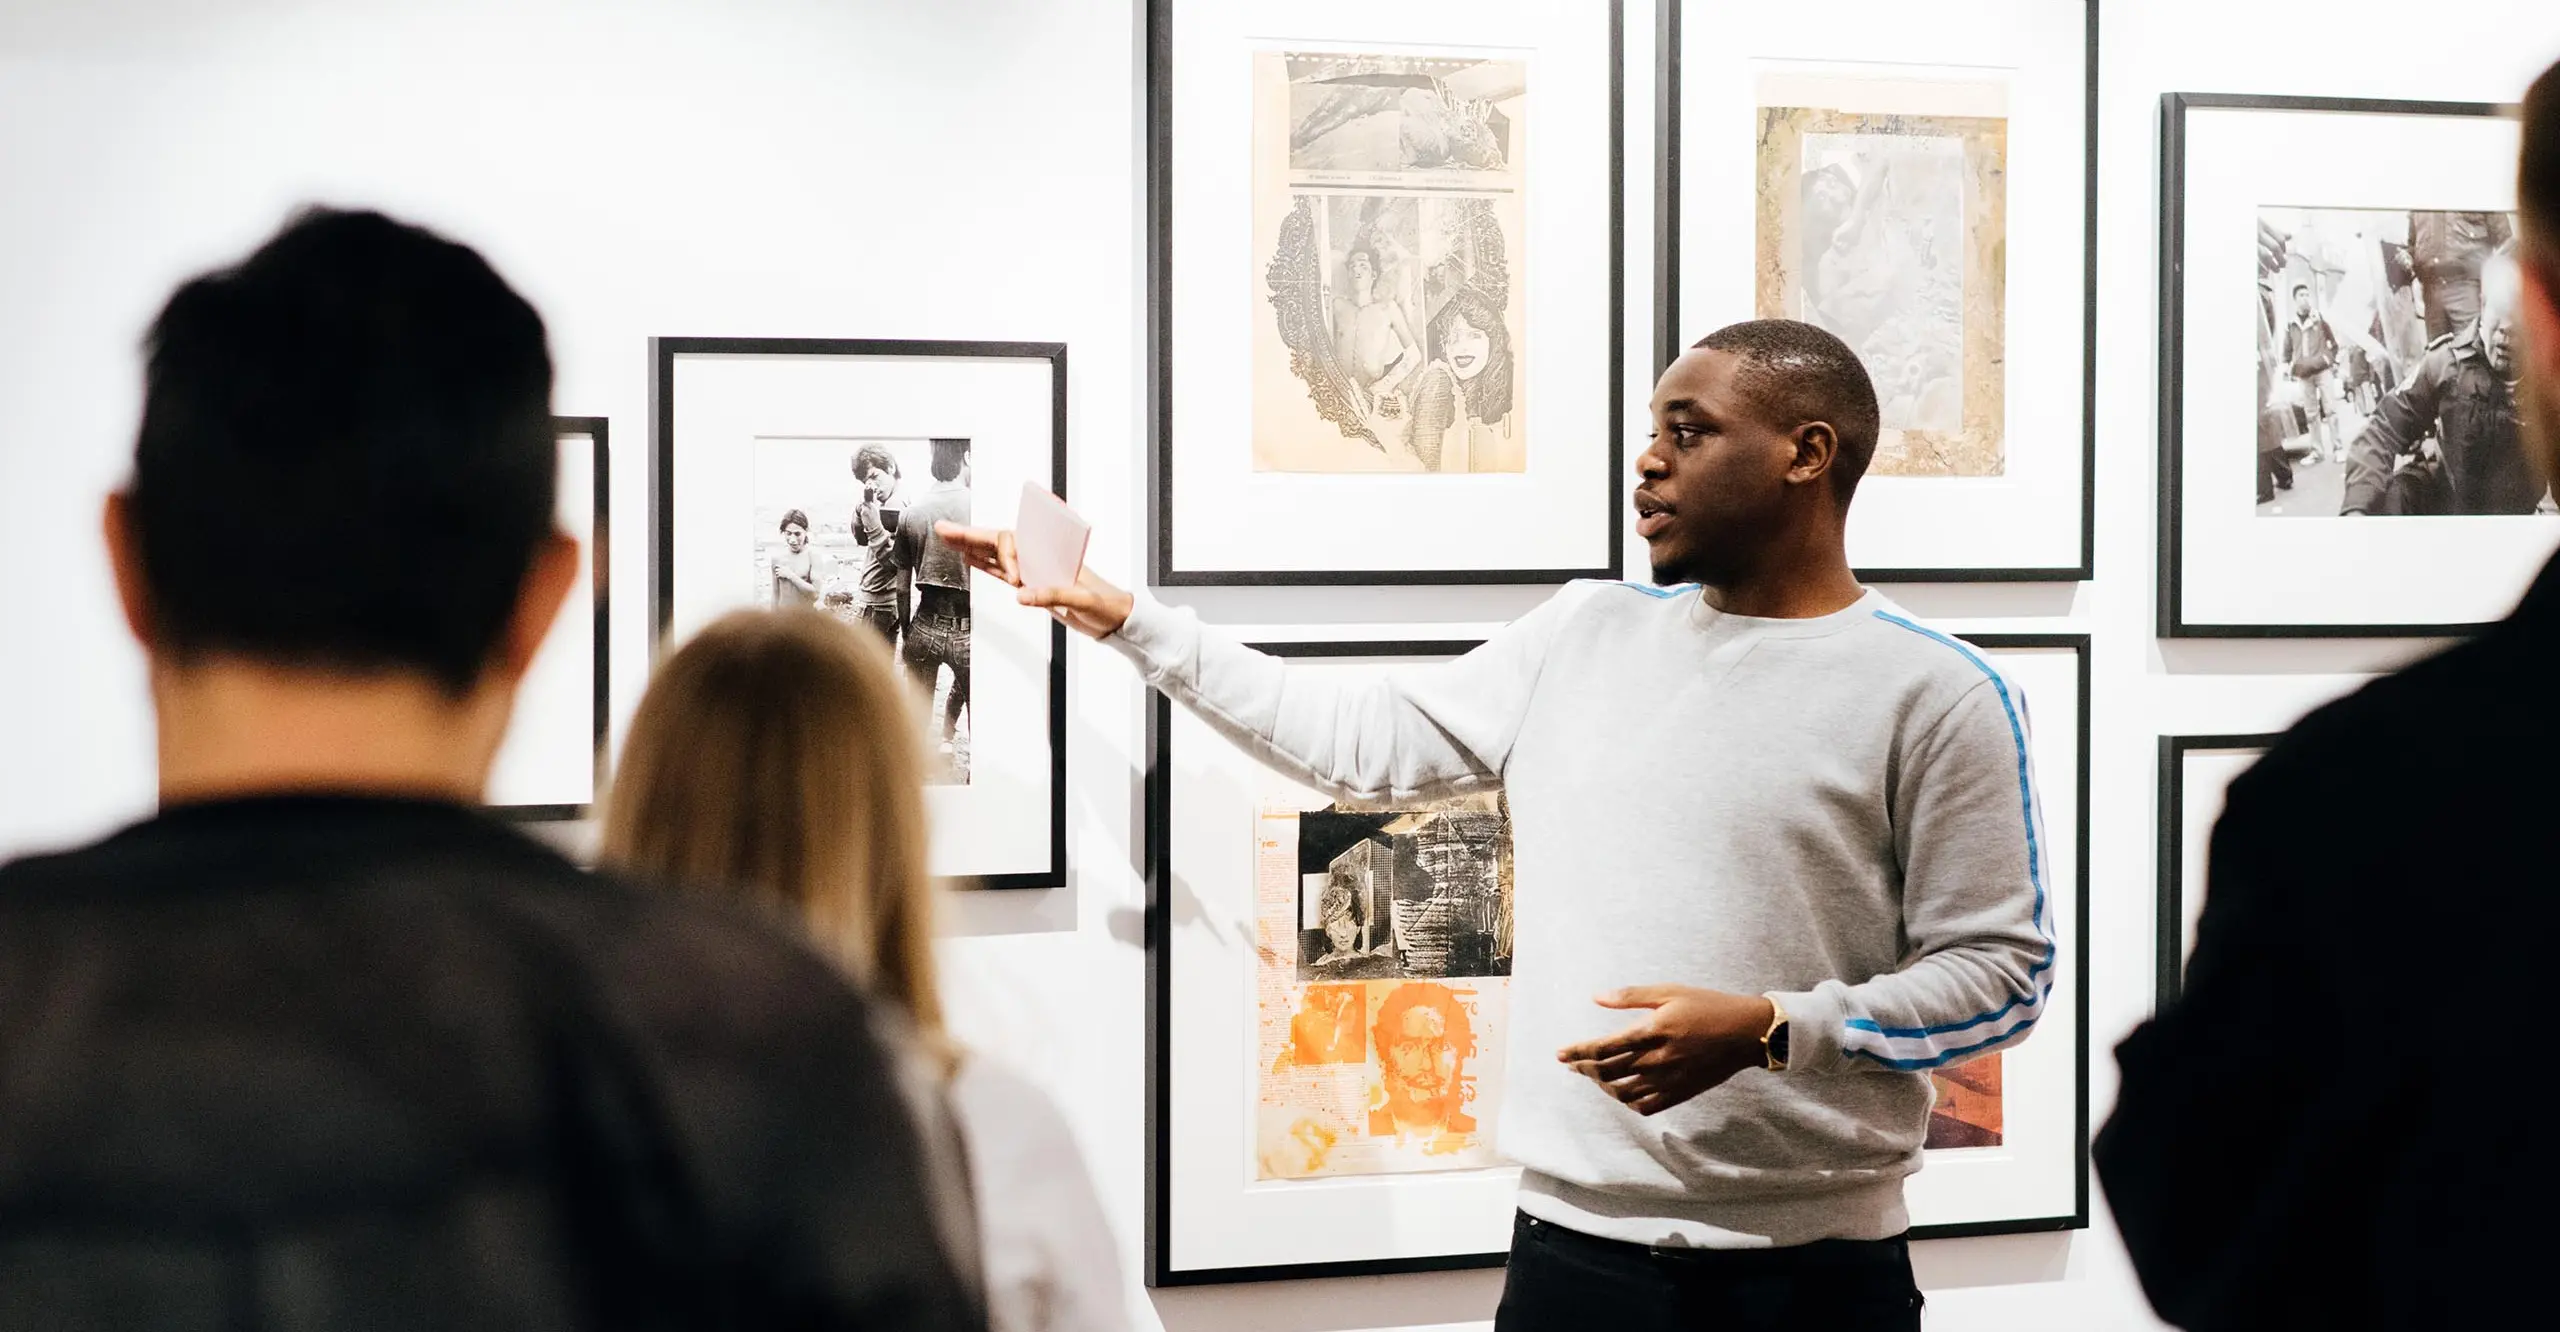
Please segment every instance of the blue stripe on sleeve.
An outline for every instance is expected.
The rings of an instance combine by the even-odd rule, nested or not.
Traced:
[[[2031,770],[2022,722],[2005,680],[1966,644],[1880,609],[1874,617],[1930,639],[1956,651],[1990,680],[2002,704],[2016,750],[2018,779],[2031,882],[2034,892],[2033,922],[2045,952],[2028,973],[2031,978],[2049,972],[2057,958],[2057,946],[2045,923],[2045,888],[2041,873],[2041,850],[2037,837]],[[2015,996],[1998,1008],[1956,1022],[1920,1027],[1887,1028],[1865,1018],[1848,1019],[1846,1027],[1888,1038],[1922,1038],[1968,1030],[1995,1021],[2025,1005],[2040,1004],[2050,991],[2049,979],[2029,994]],[[1980,1043],[1924,1060],[1891,1060],[1864,1050],[1850,1050],[1893,1068],[1924,1068],[1997,1044],[2034,1024],[2032,1016],[2015,1028]]]

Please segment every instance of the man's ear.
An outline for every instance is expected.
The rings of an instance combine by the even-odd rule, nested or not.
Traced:
[[[1839,445],[1837,434],[1827,422],[1815,421],[1800,425],[1794,433],[1795,456],[1788,472],[1788,481],[1799,483],[1816,481],[1827,475],[1837,458]]]
[[[522,680],[557,618],[571,588],[585,570],[582,547],[574,537],[554,529],[536,547],[503,640],[497,664],[509,682]]]
[[[102,513],[102,528],[118,599],[130,632],[147,651],[157,643],[154,612],[140,548],[140,536],[129,495],[120,491],[109,494]]]

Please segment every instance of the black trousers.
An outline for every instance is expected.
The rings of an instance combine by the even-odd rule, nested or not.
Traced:
[[[1658,1249],[1590,1236],[1523,1215],[1516,1216],[1504,1291],[1495,1321],[1496,1332],[1566,1332],[1569,1328],[1623,1332],[1918,1332],[1923,1301],[1912,1276],[1907,1240],[1858,1241],[1830,1240],[1795,1247],[1742,1250]]]

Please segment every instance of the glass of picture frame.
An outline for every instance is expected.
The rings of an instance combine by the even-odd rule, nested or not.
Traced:
[[[929,870],[949,887],[1046,888],[1065,883],[1065,627],[965,565],[930,533],[935,519],[1006,525],[1026,481],[1063,496],[1066,476],[1066,348],[1062,343],[692,337],[652,339],[654,590],[656,636],[670,644],[736,607],[808,605],[887,638],[925,704]],[[980,494],[1002,497],[999,513],[972,508]]]
[[[1387,7],[1347,0],[1156,0],[1147,6],[1153,566],[1157,585],[1555,582],[1616,575],[1623,529],[1623,4],[1556,5],[1534,0],[1419,0]]]
[[[2157,965],[2157,1003],[2164,1005],[2180,992],[2186,958],[2193,950],[2196,925],[2203,909],[2209,841],[2230,784],[2280,739],[2279,733],[2166,735],[2159,737]]]
[[[2512,317],[2512,233],[2518,139],[2512,109],[2489,104],[2168,93],[2163,100],[2158,633],[2167,637],[2435,636],[2470,632],[2506,614],[2560,539],[2560,520],[2520,446],[2520,423],[2501,363]]]
[[[491,776],[487,797],[493,813],[511,820],[531,822],[575,821],[589,817],[597,798],[605,758],[609,709],[609,421],[602,417],[554,417],[553,427],[558,450],[557,523],[588,554],[590,578],[574,584],[518,690],[514,712]]]
[[[1508,920],[1508,807],[1490,796],[1372,809],[1341,805],[1264,767],[1189,713],[1157,697],[1150,715],[1149,856],[1154,934],[1149,958],[1150,1130],[1146,1279],[1157,1286],[1496,1266],[1507,1252],[1518,1172],[1497,1156],[1509,991],[1508,942],[1449,948],[1420,967],[1369,942],[1381,912],[1364,875],[1378,858],[1404,855],[1461,879],[1433,896],[1486,897],[1485,920]],[[2036,1036],[2017,1048],[1953,1069],[1941,1080],[1926,1166],[1908,1185],[1915,1238],[2069,1229],[2086,1226],[2088,636],[1981,633],[1965,637],[2029,698],[2031,759],[2044,776],[2045,864],[2062,974]],[[1431,1113],[1451,1129],[1429,1157],[1408,1153],[1371,1107],[1395,1105],[1397,1088],[1374,1035],[1396,1010],[1427,1002],[1443,1007],[1445,1030],[1464,1028],[1470,1053],[1444,1084],[1464,1088]],[[1376,673],[1461,655],[1472,642],[1332,642],[1265,643],[1296,670]],[[1420,852],[1431,839],[1466,844],[1471,855]]]
[[[1863,360],[1877,386],[1883,430],[1847,532],[1850,559],[1865,581],[2079,581],[2093,576],[2097,58],[2098,0],[1839,0],[1812,22],[1792,7],[1716,7],[1712,20],[1689,23],[1684,0],[1665,0],[1659,8],[1655,364],[1662,367],[1714,328],[1753,318],[1803,319],[1839,335]]]

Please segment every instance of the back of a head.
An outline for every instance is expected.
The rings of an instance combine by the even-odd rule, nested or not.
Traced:
[[[900,1002],[927,1036],[939,1037],[940,1011],[934,985],[919,725],[903,681],[882,642],[817,610],[733,612],[708,626],[660,665],[635,715],[605,809],[603,859],[637,874],[759,901],[805,922],[823,946],[878,991]]]
[[[2546,286],[2560,282],[2560,63],[2555,63],[2533,83],[2523,105],[2519,183],[2519,205],[2524,260],[2545,275]]]
[[[2519,217],[2517,261],[2536,280],[2522,284],[2521,300],[2529,306],[2522,320],[2525,346],[2517,398],[2529,451],[2545,480],[2560,475],[2560,346],[2537,346],[2560,337],[2560,260],[2560,63],[2543,72],[2531,87],[2523,104],[2518,189]]]
[[[557,461],[550,421],[551,364],[541,317],[471,249],[374,213],[308,210],[241,264],[194,279],[175,292],[149,332],[145,406],[129,495],[157,650],[180,660],[211,652],[330,671],[424,673],[458,697],[477,681],[502,639],[536,550],[553,525]]]
[[[1735,385],[1769,424],[1787,431],[1816,420],[1830,425],[1837,439],[1837,454],[1830,473],[1836,498],[1845,508],[1873,457],[1880,430],[1880,408],[1871,377],[1854,352],[1837,336],[1812,324],[1787,319],[1760,319],[1731,324],[1702,338],[1694,347],[1725,352],[1742,362]]]

